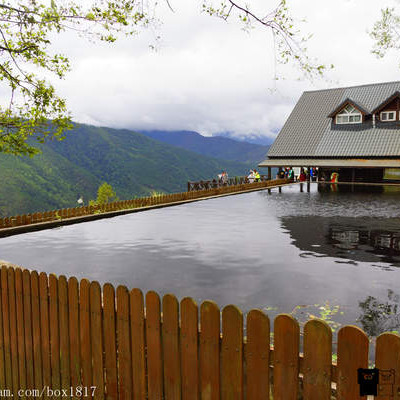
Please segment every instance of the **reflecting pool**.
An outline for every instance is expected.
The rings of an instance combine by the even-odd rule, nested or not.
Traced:
[[[281,194],[275,189],[270,193],[264,191],[219,198],[37,232],[0,239],[0,258],[32,269],[99,281],[157,291],[161,294],[174,293],[179,298],[190,296],[199,302],[213,298],[221,307],[232,302],[245,311],[257,307],[266,311],[271,317],[280,312],[293,312],[300,319],[326,312],[340,323],[357,323],[373,336],[385,330],[400,330],[400,314],[397,309],[400,301],[400,191],[376,189],[327,191],[318,189],[316,184],[312,184],[310,192],[300,192],[298,185],[283,188]]]

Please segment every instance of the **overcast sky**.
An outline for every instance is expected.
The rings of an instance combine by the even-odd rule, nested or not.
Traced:
[[[282,126],[303,91],[398,80],[400,75],[400,54],[393,53],[380,61],[370,53],[372,42],[367,32],[380,15],[380,8],[386,5],[400,6],[396,0],[381,1],[371,0],[288,0],[289,7],[298,21],[305,18],[308,22],[298,24],[304,33],[314,33],[308,45],[309,55],[324,64],[334,64],[335,68],[323,80],[307,81],[298,79],[301,75],[300,71],[287,67],[275,66],[273,40],[270,32],[261,28],[245,33],[236,19],[226,22],[200,13],[200,0],[170,0],[174,13],[162,4],[159,9],[159,16],[163,22],[157,33],[162,37],[158,51],[149,50],[149,44],[154,43],[154,32],[150,30],[132,38],[120,40],[114,44],[90,44],[84,39],[68,35],[54,42],[58,49],[60,45],[71,58],[72,70],[63,81],[53,81],[61,95],[66,98],[74,120],[102,126],[137,129],[194,130],[206,135],[229,131],[237,135],[255,134],[271,136]],[[254,0],[249,4],[267,4],[266,13],[279,1]],[[273,80],[276,73],[286,76],[284,80]]]

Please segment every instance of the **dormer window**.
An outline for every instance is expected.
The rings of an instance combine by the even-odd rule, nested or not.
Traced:
[[[379,121],[385,123],[385,122],[396,121],[398,120],[398,113],[400,109],[400,92],[398,90],[389,97],[377,107],[371,111],[371,114],[375,114],[379,119]]]
[[[380,113],[380,120],[384,122],[389,121],[395,121],[396,119],[396,111],[385,111]]]
[[[350,104],[348,104],[343,110],[336,115],[336,124],[352,124],[361,123],[362,121],[362,116],[361,112],[356,109],[355,107]]]

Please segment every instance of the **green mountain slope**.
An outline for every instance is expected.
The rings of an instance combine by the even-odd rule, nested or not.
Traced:
[[[101,180],[89,172],[81,169],[51,150],[46,146],[42,146],[43,153],[33,158],[26,157],[22,158],[9,155],[0,154],[0,216],[14,215],[18,213],[23,213],[75,206],[78,193],[95,193]]]
[[[231,138],[219,136],[207,137],[203,136],[196,132],[190,131],[163,131],[158,130],[154,131],[143,131],[142,133],[159,141],[207,156],[228,160],[253,164],[254,167],[260,162],[265,160],[269,147],[268,145],[255,144],[242,141],[235,140]]]
[[[224,169],[232,176],[246,174],[249,165],[232,161],[225,161],[203,156],[156,141],[141,134],[130,131],[80,125],[68,133],[67,138],[61,142],[52,141],[42,146],[42,154],[33,158],[17,157],[0,154],[0,214],[2,216],[76,206],[77,195],[82,195],[85,201],[95,198],[98,186],[104,181],[112,185],[121,199],[126,199],[148,194],[154,190],[166,192],[184,191],[188,180],[208,179],[214,177]]]

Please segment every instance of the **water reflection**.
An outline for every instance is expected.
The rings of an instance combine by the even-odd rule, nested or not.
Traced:
[[[359,262],[369,262],[376,266],[379,262],[384,270],[388,266],[381,263],[386,263],[393,267],[400,267],[400,218],[362,218],[310,216],[281,217],[282,227],[290,234],[293,244],[303,252],[299,255],[305,257],[322,257],[326,256],[345,259],[345,261],[336,259],[336,263],[346,263],[355,265]]]
[[[360,302],[365,303],[367,294],[380,303],[389,289],[395,292],[400,285],[400,255],[399,249],[400,227],[399,193],[347,192],[318,192],[317,185],[311,185],[311,191],[301,193],[298,186],[284,187],[281,194],[277,191],[252,193],[215,199],[108,219],[0,239],[0,258],[34,269],[107,282],[140,288],[144,291],[155,290],[162,294],[169,292],[180,298],[191,296],[199,303],[205,299],[214,299],[221,307],[232,302],[245,312],[255,307],[267,310],[272,320],[276,313],[290,312],[298,305],[312,305],[308,312],[318,316],[323,306],[338,307],[340,311],[333,316],[341,324],[354,323],[360,315]],[[373,300],[369,300],[367,307],[373,307]]]
[[[331,183],[318,183],[317,187],[318,192],[323,193],[335,192],[346,193],[360,193],[375,194],[400,193],[400,187],[397,185],[383,185],[379,184],[375,185],[363,185],[347,183],[329,184]]]

